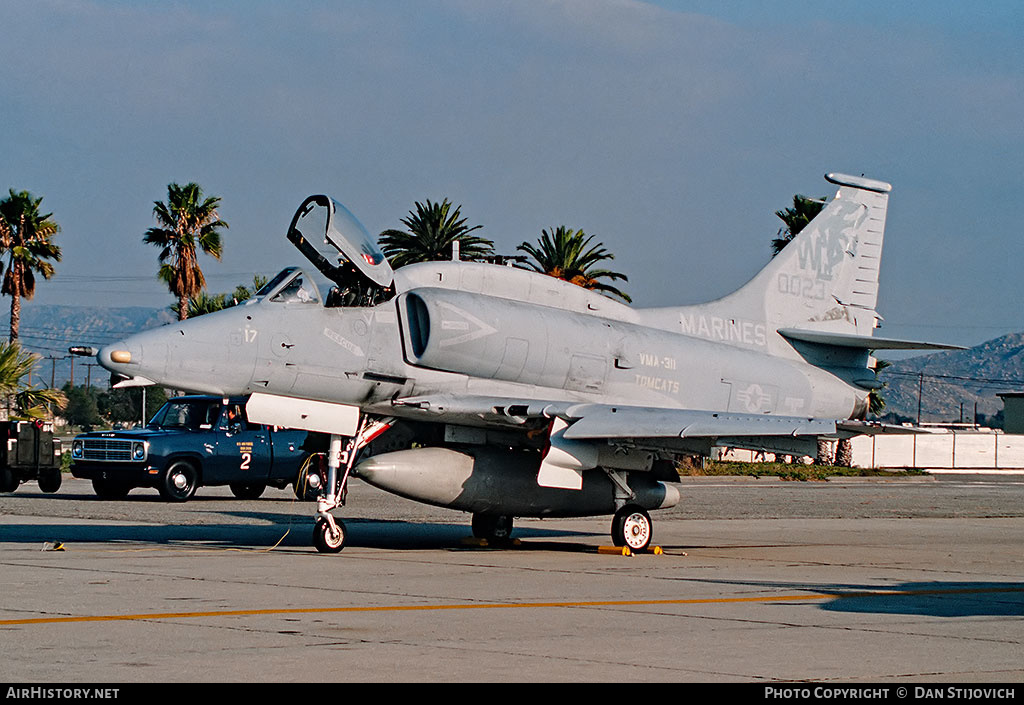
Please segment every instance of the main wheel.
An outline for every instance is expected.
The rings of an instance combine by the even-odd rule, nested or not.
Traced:
[[[510,541],[513,528],[513,517],[509,515],[494,515],[477,513],[472,516],[472,529],[474,537],[494,542]]]
[[[236,483],[229,486],[233,494],[240,499],[257,499],[263,494],[267,486],[265,483],[252,483],[246,484]]]
[[[198,485],[198,473],[195,467],[188,461],[181,460],[172,462],[160,477],[159,492],[167,501],[184,502],[193,496]]]
[[[17,490],[18,486],[20,485],[20,481],[11,468],[5,466],[0,468],[0,492],[5,493],[11,493]]]
[[[627,547],[634,551],[643,551],[649,546],[653,537],[652,521],[648,512],[638,505],[626,505],[615,514],[612,522],[611,537],[615,546]]]
[[[128,494],[131,488],[129,486],[123,485],[107,479],[97,478],[93,478],[92,485],[95,493],[100,499],[107,500],[115,500],[124,499]]]
[[[331,523],[321,517],[316,520],[313,532],[313,543],[317,550],[322,553],[339,553],[344,547],[347,534],[344,524],[340,519],[334,519],[335,528],[332,532]]]
[[[37,482],[41,491],[48,494],[55,493],[59,490],[62,482],[62,476],[59,469],[54,471],[40,471]]]

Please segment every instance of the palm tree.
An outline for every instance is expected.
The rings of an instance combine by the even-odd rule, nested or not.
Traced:
[[[394,268],[420,262],[447,260],[452,259],[452,242],[459,240],[460,260],[477,260],[493,254],[493,241],[468,234],[482,226],[467,227],[460,213],[461,206],[457,206],[452,213],[452,205],[446,198],[440,203],[434,203],[427,199],[425,204],[415,203],[415,212],[409,211],[409,217],[401,220],[408,232],[392,229],[384,230],[379,237],[381,248]]]
[[[15,416],[34,419],[45,417],[49,408],[63,409],[67,402],[67,398],[61,391],[54,389],[40,389],[30,386],[24,379],[30,376],[39,356],[22,350],[17,341],[7,343],[0,342],[0,394],[5,398],[7,407]]]
[[[185,320],[189,314],[189,303],[205,286],[205,279],[197,261],[197,248],[218,260],[222,254],[221,231],[230,226],[218,217],[217,208],[222,200],[218,197],[204,197],[199,185],[192,183],[182,186],[172,182],[168,187],[168,203],[154,202],[154,214],[159,226],[150,228],[143,237],[143,241],[161,248],[159,278],[167,284],[170,292],[178,298],[178,320]]]
[[[254,274],[251,287],[244,285],[237,285],[232,295],[232,300],[231,305],[236,305],[247,300],[266,285],[268,281],[268,277],[258,274]]]
[[[771,243],[773,258],[825,207],[824,198],[816,200],[799,194],[793,196],[793,207],[774,212],[786,224],[778,230],[777,237]]]
[[[229,307],[233,304],[229,299],[227,294],[222,293],[218,294],[210,294],[203,289],[196,294],[188,299],[188,303],[187,318],[194,318],[206,314],[218,311]],[[179,320],[184,320],[179,311],[180,301],[171,305],[169,309],[177,316]]]
[[[874,416],[880,416],[886,407],[886,403],[882,393],[883,389],[888,386],[888,382],[884,382],[881,387],[870,390],[868,396],[868,411]],[[886,360],[876,359],[872,369],[876,377],[883,370],[892,366],[892,363]]]
[[[0,292],[12,296],[9,342],[18,340],[20,324],[21,298],[30,299],[34,297],[36,282],[35,277],[37,273],[48,279],[54,275],[55,269],[50,260],[59,262],[61,258],[61,249],[51,241],[60,230],[59,225],[51,219],[52,214],[41,214],[39,208],[43,197],[35,198],[27,191],[16,192],[9,188],[9,196],[0,202],[0,222],[4,223],[0,231],[0,251],[8,256],[5,274]]]
[[[246,285],[237,285],[233,292],[228,293],[210,294],[203,290],[189,300],[188,317],[192,318],[209,313],[232,307],[250,298],[268,282],[267,277],[255,274],[251,288]],[[177,315],[179,311],[179,303],[174,303],[168,308]]]
[[[595,264],[615,258],[600,242],[591,246],[594,235],[586,236],[583,230],[573,231],[565,226],[559,226],[550,232],[543,230],[537,245],[524,242],[516,248],[525,252],[535,260],[528,263],[534,270],[578,285],[582,287],[620,298],[626,302],[631,302],[631,297],[617,288],[598,280],[604,279],[628,281],[626,275],[606,269],[595,269]]]

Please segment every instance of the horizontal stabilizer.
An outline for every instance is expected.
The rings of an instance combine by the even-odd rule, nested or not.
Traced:
[[[841,436],[848,437],[863,435],[873,436],[886,434],[895,435],[918,435],[931,433],[931,431],[917,427],[889,424],[873,421],[851,420],[845,420],[837,422],[837,430]]]
[[[778,329],[778,333],[788,339],[815,344],[864,349],[887,350],[963,350],[965,347],[947,344],[904,340],[862,335],[789,328]]]

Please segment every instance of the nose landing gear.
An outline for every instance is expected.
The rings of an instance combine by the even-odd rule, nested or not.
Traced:
[[[338,553],[344,548],[347,536],[345,525],[340,519],[336,519],[330,512],[343,504],[347,493],[347,483],[359,452],[387,430],[396,422],[393,418],[372,421],[364,417],[355,436],[347,439],[339,434],[331,434],[325,495],[318,498],[316,518],[313,533],[313,544],[320,553]],[[338,476],[344,462],[344,474]]]

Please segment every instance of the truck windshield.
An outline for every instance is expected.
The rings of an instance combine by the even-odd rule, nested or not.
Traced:
[[[193,430],[212,428],[220,414],[221,404],[220,400],[193,400],[181,399],[168,401],[154,416],[148,425],[152,428],[185,428]]]

